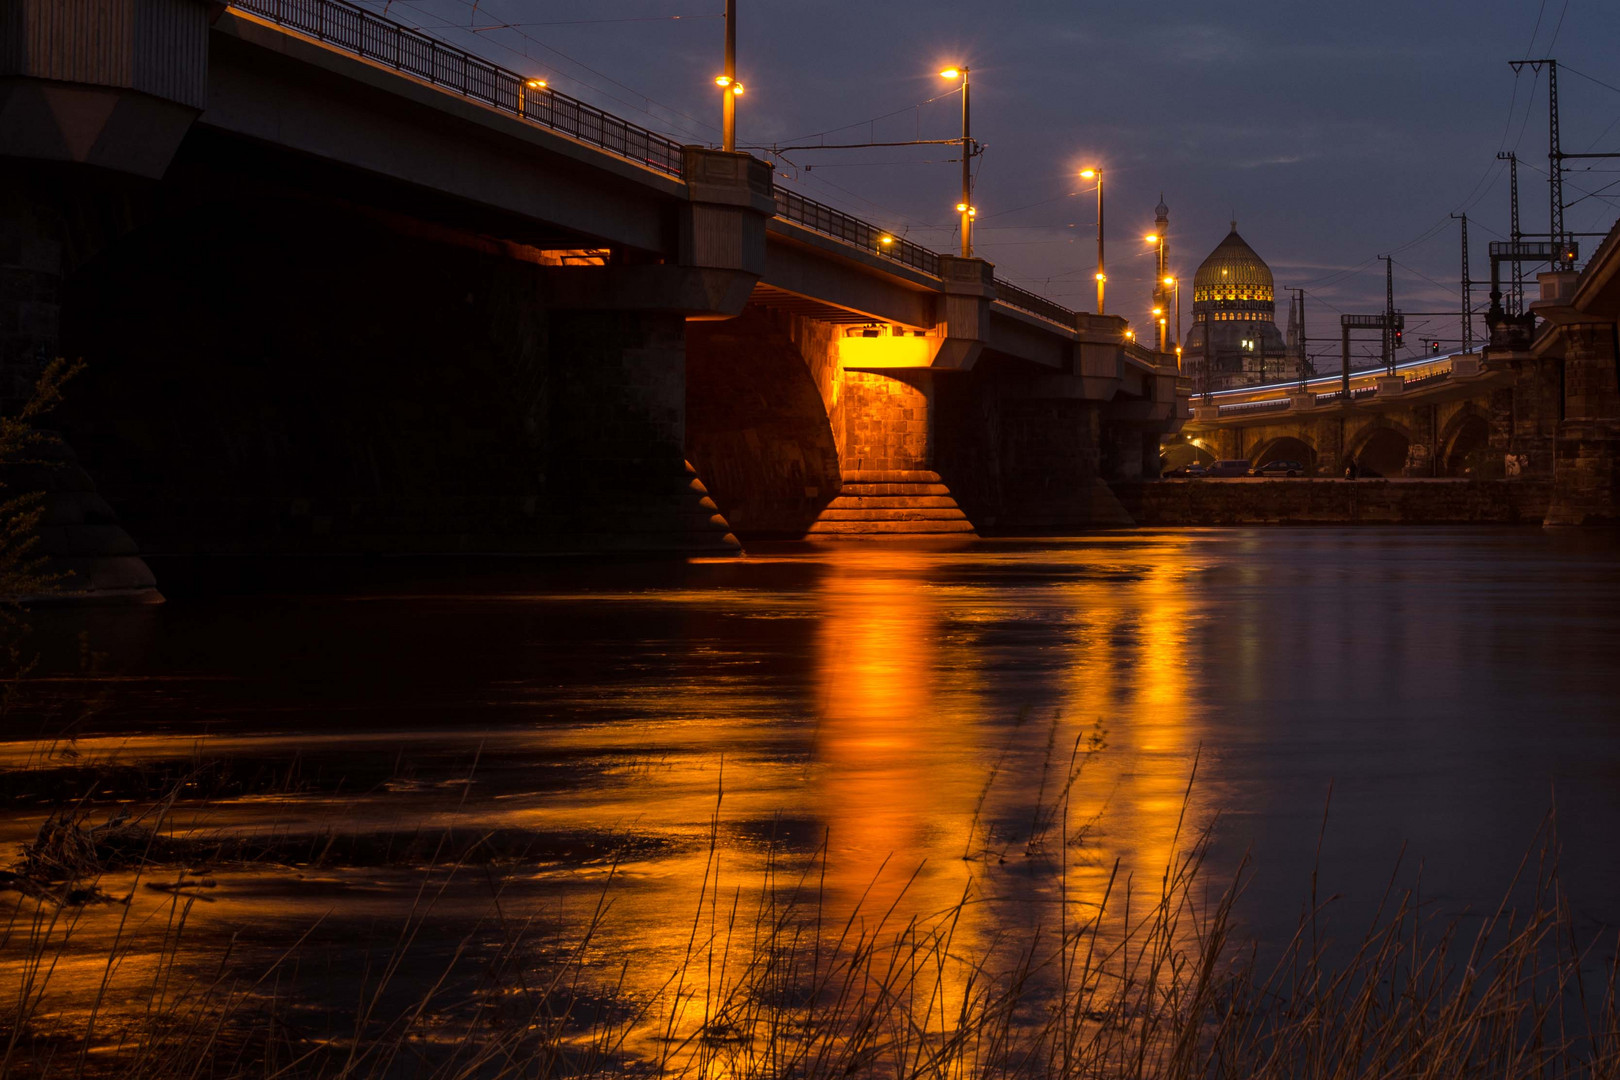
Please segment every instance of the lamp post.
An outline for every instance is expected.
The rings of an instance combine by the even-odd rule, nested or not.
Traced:
[[[743,86],[736,79],[736,0],[726,0],[725,11],[725,49],[723,74],[714,80],[722,90],[723,96],[722,150],[729,153],[736,151],[736,98],[743,93]]]
[[[1179,294],[1179,279],[1168,275],[1163,278],[1163,284],[1173,289],[1174,295],[1175,321],[1175,335],[1174,340],[1178,357],[1178,366],[1179,366],[1181,327],[1181,314]]]
[[[960,78],[962,83],[962,133],[961,144],[962,184],[961,199],[957,207],[961,215],[961,249],[963,258],[972,257],[972,242],[971,238],[972,222],[976,212],[972,202],[971,183],[970,89],[970,69],[965,65],[961,67],[951,67],[940,72],[941,77],[948,79]]]
[[[1106,276],[1104,253],[1104,198],[1102,170],[1098,167],[1088,167],[1081,170],[1079,174],[1082,179],[1096,181],[1097,189],[1097,269],[1096,273],[1097,289],[1097,315],[1105,314],[1104,303]]]

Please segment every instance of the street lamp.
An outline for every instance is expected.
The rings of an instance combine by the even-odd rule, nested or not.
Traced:
[[[1104,315],[1104,300],[1106,277],[1104,254],[1104,199],[1102,170],[1098,167],[1088,167],[1081,170],[1079,174],[1083,180],[1096,180],[1097,192],[1097,245],[1098,249],[1096,278],[1097,282],[1097,315]]]
[[[960,78],[962,83],[962,137],[961,141],[962,187],[961,199],[957,208],[961,216],[961,249],[963,258],[972,257],[971,228],[975,212],[972,204],[971,179],[970,94],[970,69],[965,66],[946,68],[940,72],[941,77],[951,80]]]
[[[529,107],[531,99],[538,99],[540,95],[531,95],[529,91],[543,91],[548,89],[548,82],[544,79],[536,77],[525,80],[518,90],[518,114],[527,117],[532,116]],[[534,115],[539,116],[538,110]]]
[[[1176,350],[1178,357],[1178,367],[1181,348],[1180,336],[1182,331],[1181,324],[1181,314],[1179,294],[1179,279],[1173,276],[1166,275],[1162,280],[1164,285],[1173,289],[1174,293],[1175,319],[1176,326],[1175,333]]]
[[[743,94],[743,87],[736,77],[736,0],[726,0],[725,11],[725,45],[723,74],[715,79],[715,84],[722,89],[723,97],[722,149],[729,153],[736,151],[736,98]]]

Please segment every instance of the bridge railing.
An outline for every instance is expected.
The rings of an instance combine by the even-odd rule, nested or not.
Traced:
[[[998,277],[994,282],[997,301],[1015,309],[1049,320],[1071,330],[1076,328],[1076,312],[1039,295],[1014,285]]]
[[[1136,339],[1126,340],[1124,347],[1124,352],[1127,357],[1149,367],[1157,366],[1160,361],[1162,355],[1144,345]]]
[[[1266,399],[1254,401],[1220,405],[1218,409],[1218,415],[1228,415],[1270,411],[1280,411],[1289,408],[1291,403],[1286,397],[1281,399]]]
[[[1430,386],[1449,379],[1451,372],[1449,368],[1430,373],[1415,379],[1409,377],[1404,384],[1406,390]]]
[[[671,175],[681,175],[681,144],[555,90],[529,87],[524,76],[343,0],[230,0],[231,5],[365,58],[382,63],[444,88]]]
[[[876,226],[795,192],[778,187],[775,191],[777,216],[804,226],[814,231],[846,242],[874,254],[891,259],[934,276],[940,273],[939,256],[933,251],[898,237]]]
[[[1343,396],[1342,391],[1335,391],[1314,395],[1314,404],[1321,405],[1326,404],[1340,400]],[[1378,393],[1377,386],[1369,387],[1354,388],[1351,393],[1352,400],[1369,397]]]

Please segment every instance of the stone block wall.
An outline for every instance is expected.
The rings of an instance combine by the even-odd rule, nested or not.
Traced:
[[[1137,524],[1143,527],[1288,524],[1475,524],[1540,525],[1551,497],[1551,482],[1546,479],[1472,481],[1464,480],[1412,480],[1252,479],[1222,480],[1195,479],[1113,484],[1114,491]]]
[[[844,371],[841,383],[841,406],[843,414],[842,466],[843,472],[928,470],[934,468],[934,373],[927,369],[898,369],[887,373]]]

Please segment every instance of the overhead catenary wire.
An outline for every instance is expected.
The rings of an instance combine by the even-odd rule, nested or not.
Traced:
[[[718,132],[719,128],[714,124],[692,116],[659,101],[521,30],[513,29],[514,33],[526,41],[607,82],[639,98],[644,103],[639,105],[593,84],[588,80],[575,77],[582,85],[589,87],[607,99],[653,119],[660,124],[672,124],[678,128],[684,128],[686,135],[702,139],[708,136],[669,117],[676,117],[707,132]],[[438,12],[426,7],[426,0],[360,0],[382,9],[385,15],[396,4],[416,9],[420,15],[438,20],[435,25],[413,24],[415,29],[449,30],[477,34],[475,27],[449,21]],[[513,55],[537,63],[537,58],[527,51],[515,48],[494,37],[480,34],[479,38]],[[475,13],[479,5],[473,0],[453,0]],[[656,106],[670,115],[661,115],[647,106]]]

